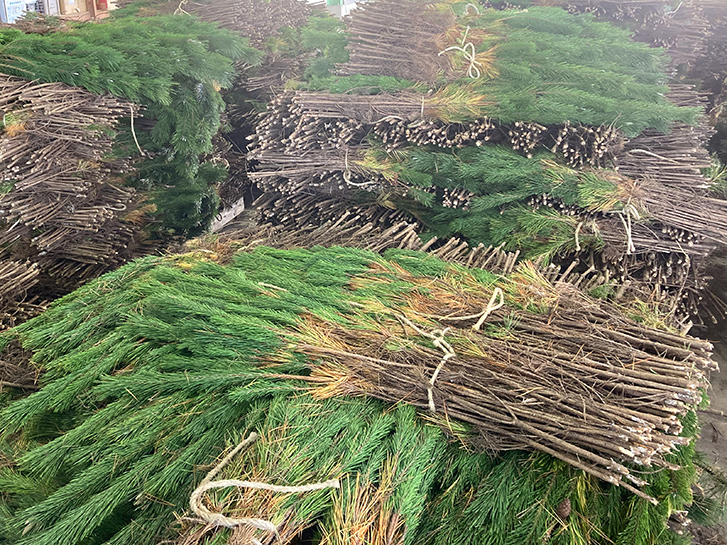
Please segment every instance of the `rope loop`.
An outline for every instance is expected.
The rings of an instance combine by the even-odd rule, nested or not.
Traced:
[[[230,528],[245,525],[268,532],[273,533],[279,538],[277,527],[272,522],[259,518],[240,518],[236,519],[227,517],[220,513],[212,512],[203,505],[203,496],[206,491],[217,488],[234,487],[269,491],[281,493],[302,493],[330,488],[340,488],[340,482],[336,479],[300,486],[282,486],[253,481],[227,480],[212,481],[212,479],[222,468],[226,466],[237,453],[257,440],[259,436],[253,431],[248,437],[239,444],[216,466],[210,471],[190,496],[190,508],[202,521],[213,526],[218,526]]]
[[[502,307],[505,303],[504,294],[501,288],[496,287],[493,291],[490,301],[477,322],[472,327],[473,330],[479,331],[481,327],[491,313]],[[499,299],[497,303],[495,301]]]

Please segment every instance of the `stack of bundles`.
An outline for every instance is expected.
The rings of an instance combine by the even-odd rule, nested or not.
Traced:
[[[295,543],[302,532],[310,543],[589,543],[675,543],[665,527],[668,516],[691,501],[696,405],[701,401],[706,371],[713,368],[710,343],[629,319],[620,308],[588,297],[571,284],[549,282],[528,262],[504,277],[512,266],[472,269],[420,252],[392,249],[383,254],[342,247],[288,250],[254,245],[254,233],[227,266],[213,260],[223,257],[210,251],[136,261],[77,290],[43,315],[16,328],[3,340],[18,338],[44,373],[42,390],[9,405],[0,415],[4,439],[15,465],[0,473],[4,538],[16,543],[37,545],[190,543]],[[210,472],[225,447],[246,440]],[[386,242],[382,236],[368,239],[370,246]],[[499,260],[497,251],[478,254]],[[189,505],[193,512],[174,521]]]
[[[2,325],[7,325],[35,310],[43,301],[32,298],[39,293],[47,301],[143,252],[164,240],[203,230],[212,220],[220,201],[216,189],[227,170],[214,151],[214,140],[225,105],[219,90],[233,82],[233,61],[241,58],[253,64],[261,54],[227,31],[185,15],[136,17],[133,9],[97,24],[68,22],[59,26],[41,18],[35,25],[22,25],[30,34],[11,26],[0,28],[0,110],[4,120],[0,132],[0,266],[20,268],[16,284],[10,293],[0,280],[0,305],[23,300],[19,308],[2,307]]]
[[[290,210],[291,197],[308,207],[313,193],[340,203],[368,190],[388,209],[405,210],[438,236],[463,236],[473,242],[497,245],[558,261],[581,255],[591,275],[609,278],[646,280],[676,297],[679,314],[695,313],[703,284],[694,264],[727,239],[727,206],[707,198],[707,184],[699,169],[709,164],[706,152],[700,149],[710,134],[705,125],[692,126],[704,108],[694,88],[682,86],[662,87],[667,59],[660,51],[632,42],[625,30],[556,8],[531,7],[527,10],[495,10],[466,5],[378,0],[355,10],[348,24],[350,62],[339,66],[339,76],[316,80],[305,90],[291,90],[275,96],[258,125],[249,154],[257,164],[250,177],[273,197],[266,197],[265,219],[294,227],[298,218],[311,219],[309,211]],[[410,70],[422,58],[431,70]],[[664,142],[663,154],[653,147]]]
[[[150,2],[142,8],[142,14],[175,14],[181,18],[190,15],[228,30],[248,40],[251,45],[263,53],[262,61],[251,62],[248,56],[235,63],[236,77],[234,88],[225,92],[226,110],[223,124],[233,128],[216,139],[215,151],[222,152],[229,176],[218,188],[221,212],[212,225],[212,229],[221,229],[244,205],[245,196],[251,184],[247,176],[248,164],[246,153],[247,144],[246,137],[254,131],[253,122],[257,112],[254,105],[263,103],[282,88],[287,80],[301,78],[320,44],[316,42],[317,23],[327,27],[340,25],[339,21],[323,16],[322,4],[310,4],[304,0],[238,0],[183,2],[162,0]],[[122,2],[125,6],[131,2]]]
[[[121,156],[142,157],[135,165],[136,169],[128,182],[153,194],[150,200],[156,207],[154,229],[159,238],[169,234],[182,235],[205,230],[216,213],[219,200],[215,190],[218,182],[226,176],[226,167],[206,158],[214,152],[213,139],[220,129],[222,113],[225,107],[220,90],[231,85],[234,78],[234,60],[243,60],[253,65],[262,54],[228,31],[186,15],[138,17],[138,6],[121,12],[99,24],[72,23],[65,29],[44,34],[25,34],[15,29],[0,29],[3,51],[2,71],[8,74],[46,82],[59,82],[83,88],[93,93],[108,93],[134,102],[144,108],[144,122],[133,119],[135,131],[131,131],[131,110],[126,109],[129,120],[113,151]]]
[[[44,278],[44,290],[49,292],[73,286],[119,265],[129,258],[128,248],[139,230],[129,218],[134,215],[135,195],[133,190],[123,187],[120,176],[129,167],[123,162],[105,160],[111,151],[116,122],[121,116],[128,115],[132,105],[109,96],[98,96],[81,89],[59,84],[39,84],[15,77],[0,75],[0,104],[4,125],[0,134],[0,167],[3,190],[0,196],[0,212],[2,223],[0,230],[0,266],[5,282],[0,283],[0,298],[15,300]]]

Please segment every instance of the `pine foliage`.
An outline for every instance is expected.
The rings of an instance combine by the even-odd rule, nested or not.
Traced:
[[[641,545],[672,543],[664,525],[669,513],[690,501],[692,447],[681,448],[675,460],[685,468],[678,471],[663,469],[643,476],[660,503],[657,507],[542,454],[512,452],[499,456],[474,453],[447,438],[442,430],[464,437],[469,432],[461,423],[428,421],[407,405],[392,406],[367,398],[325,398],[296,377],[309,373],[302,354],[284,355],[291,339],[285,334],[310,315],[341,323],[359,304],[398,299],[406,285],[392,272],[388,282],[356,284],[355,279],[376,263],[430,277],[463,274],[462,270],[422,253],[391,251],[382,257],[367,251],[336,247],[286,251],[262,247],[237,255],[229,267],[218,264],[201,254],[144,258],[106,275],[56,302],[46,313],[4,335],[3,344],[18,337],[44,373],[42,390],[9,405],[0,415],[4,448],[18,465],[0,470],[2,538],[17,545],[150,544],[174,536],[174,514],[185,510],[191,492],[223,449],[255,429],[262,438],[223,472],[228,477],[301,484],[343,475],[342,490],[286,496],[218,491],[212,504],[250,516],[250,509],[290,530],[289,538],[310,525],[320,543],[348,543],[362,534],[373,543],[552,543],[575,544],[616,542]],[[470,272],[485,287],[497,278],[484,270]],[[230,532],[218,529],[205,543],[225,543]],[[695,434],[693,419],[687,419],[684,434]],[[179,531],[188,536],[196,531],[186,523]],[[364,503],[374,498],[377,506],[366,511]]]
[[[549,125],[567,120],[588,125],[615,124],[629,136],[635,136],[648,127],[667,132],[671,121],[694,121],[695,111],[672,106],[663,98],[666,60],[662,52],[632,41],[628,32],[608,24],[599,23],[587,16],[573,16],[558,8],[531,7],[517,12],[487,10],[469,24],[493,33],[496,38],[486,41],[487,47],[496,47],[494,67],[500,75],[475,87],[486,96],[494,96],[496,105],[488,114],[505,122],[526,121]]]
[[[472,241],[497,246],[503,244],[509,249],[518,249],[528,256],[544,256],[549,259],[558,254],[572,253],[576,247],[599,249],[604,246],[597,229],[582,217],[565,214],[569,209],[597,215],[620,212],[629,199],[629,181],[608,169],[573,169],[557,163],[552,153],[542,152],[528,158],[508,148],[500,146],[481,146],[449,151],[418,148],[399,154],[400,162],[387,166],[393,175],[416,190],[407,192],[426,208],[413,204],[404,199],[397,202],[399,206],[415,214],[439,236],[463,236]],[[458,206],[442,204],[452,192],[459,192],[463,203]],[[539,198],[547,198],[545,207],[534,211],[531,205]],[[580,222],[583,229],[576,244],[576,228]]]

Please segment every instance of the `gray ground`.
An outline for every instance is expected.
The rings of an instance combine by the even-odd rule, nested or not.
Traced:
[[[699,449],[709,455],[711,460],[724,469],[727,469],[727,337],[719,342],[715,342],[715,358],[720,365],[722,371],[718,373],[713,373],[711,379],[711,387],[710,396],[711,404],[708,411],[701,412],[700,416],[703,424],[700,441],[698,443]]]
[[[701,437],[697,444],[698,449],[706,454],[712,462],[727,473],[727,320],[723,320],[721,323],[703,332],[699,332],[700,336],[710,339],[715,344],[714,358],[720,366],[721,372],[711,374],[711,389],[709,393],[711,404],[708,410],[699,413],[702,426]],[[715,278],[711,286],[713,294],[727,302],[727,256],[722,255],[710,273]],[[694,545],[727,545],[727,528],[723,527],[716,529],[708,529],[696,528],[697,533]]]

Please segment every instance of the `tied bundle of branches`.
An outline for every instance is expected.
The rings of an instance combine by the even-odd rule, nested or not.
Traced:
[[[703,169],[710,167],[710,157],[706,147],[714,132],[703,114],[697,126],[691,126],[675,122],[667,133],[651,130],[646,131],[626,143],[616,159],[621,174],[635,178],[650,178],[662,185],[671,188],[678,188],[690,193],[704,196],[708,187],[708,181],[702,174]],[[681,106],[699,107],[704,111],[705,99],[692,85],[672,84],[666,96],[670,101]]]
[[[350,35],[348,48],[350,60],[339,68],[340,75],[384,75],[430,82],[436,81],[443,72],[450,72],[452,66],[449,58],[437,54],[442,49],[436,38],[454,24],[454,15],[445,9],[437,9],[434,5],[421,1],[410,1],[380,0],[364,4],[353,16],[348,26]]]
[[[545,536],[604,535],[611,539],[658,539],[670,512],[690,500],[693,417],[689,411],[700,396],[697,387],[709,361],[709,343],[637,324],[616,308],[549,284],[527,267],[506,279],[483,270],[451,265],[424,253],[396,250],[383,255],[342,247],[284,250],[258,246],[234,256],[228,266],[217,264],[211,251],[136,261],[77,290],[43,315],[16,328],[2,342],[18,338],[44,376],[41,390],[8,406],[0,415],[4,440],[16,450],[12,469],[1,472],[4,537],[20,544],[152,543],[170,536],[169,528],[223,447],[254,430],[263,438],[220,476],[292,487],[338,478],[342,492],[318,491],[292,496],[214,493],[204,505],[214,515],[218,504],[228,518],[266,518],[287,539],[316,522],[345,539],[374,515],[355,508],[368,500],[396,543],[447,543],[447,536],[471,534],[457,543],[473,543],[504,535],[514,543],[541,543]],[[552,454],[515,452],[496,457],[471,452],[472,447],[487,448],[482,430],[495,441],[490,447],[552,450]],[[489,297],[495,287],[501,289],[507,307],[495,308]],[[605,482],[630,475],[633,493]],[[184,523],[187,538],[214,530]],[[250,526],[236,530],[241,535],[274,542],[274,535],[250,535]],[[445,354],[438,346],[451,347],[453,353],[432,379]],[[406,405],[398,409],[369,398],[380,397]],[[433,325],[452,328],[439,336],[428,329]],[[571,511],[559,507],[567,498],[574,514],[563,526]],[[641,474],[639,463],[658,466]],[[231,533],[218,531],[221,542]],[[483,315],[481,304],[493,307]]]
[[[711,344],[694,339],[686,342],[678,335],[654,332],[621,317],[614,307],[591,304],[570,287],[555,288],[525,264],[511,278],[512,285],[495,286],[491,298],[474,278],[456,277],[437,281],[407,273],[405,268],[374,266],[370,277],[357,277],[352,284],[358,290],[373,290],[382,283],[391,281],[391,273],[411,291],[402,290],[393,304],[361,304],[361,314],[342,323],[311,317],[299,335],[293,334],[298,350],[321,360],[312,364],[313,376],[331,381],[313,395],[364,394],[393,402],[400,400],[472,424],[481,436],[473,440],[493,450],[534,448],[557,457],[600,478],[625,487],[644,498],[649,496],[631,486],[647,484],[622,463],[673,468],[662,456],[689,439],[676,437],[682,430],[679,419],[700,402],[707,371],[717,369],[709,359]]]
[[[158,221],[154,223],[158,235],[183,234],[203,230],[217,211],[219,201],[214,187],[226,174],[225,168],[204,159],[213,149],[212,140],[220,127],[220,116],[225,106],[219,91],[232,84],[235,60],[243,60],[253,65],[260,60],[261,53],[227,31],[189,16],[158,15],[137,18],[138,6],[120,12],[100,23],[73,23],[48,34],[25,34],[15,29],[0,29],[2,48],[2,71],[7,74],[45,82],[57,82],[83,88],[93,93],[106,93],[134,102],[144,108],[144,123],[129,112],[129,126],[116,141],[116,155],[123,157],[142,157],[131,181],[135,187],[151,193]],[[135,117],[135,130],[131,131],[131,117]]]
[[[273,2],[265,2],[257,0],[227,0],[223,2],[194,2],[185,4],[184,9],[206,21],[214,23],[249,39],[251,45],[259,49],[264,49],[267,42],[286,27],[293,28],[304,26],[317,7],[299,0],[277,0]]]

